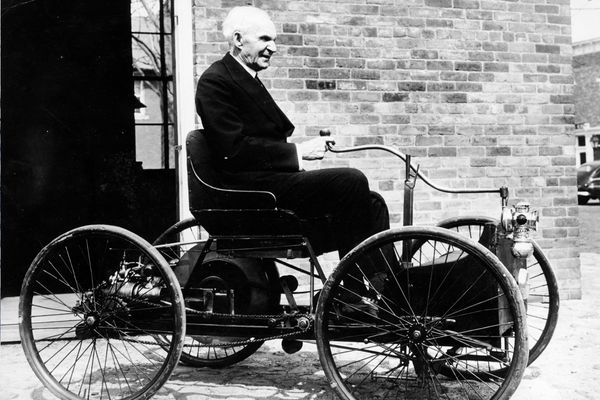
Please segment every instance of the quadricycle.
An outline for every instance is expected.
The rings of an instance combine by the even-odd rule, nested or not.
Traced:
[[[318,249],[311,244],[312,235],[327,233],[328,221],[305,221],[289,210],[278,208],[276,197],[271,192],[222,189],[202,130],[194,130],[186,138],[191,218],[176,223],[151,243],[126,229],[108,225],[88,225],[65,232],[42,249],[32,263],[23,282],[19,310],[20,332],[24,352],[35,374],[52,393],[62,399],[144,399],[152,397],[165,383],[179,362],[195,367],[220,368],[241,362],[259,349],[264,342],[277,339],[288,354],[299,350],[305,342],[315,343],[322,369],[331,389],[340,399],[508,399],[515,391],[527,366],[542,353],[552,336],[558,316],[559,300],[556,280],[548,260],[529,233],[536,228],[538,216],[525,201],[509,207],[507,189],[453,189],[435,185],[412,162],[410,157],[391,147],[374,145],[340,148],[329,142],[331,152],[381,151],[401,158],[404,166],[403,226],[375,234],[355,247],[326,274]],[[421,181],[442,193],[499,194],[499,219],[475,216],[456,217],[442,221],[436,226],[413,226],[414,185]],[[377,279],[365,272],[377,264]]]

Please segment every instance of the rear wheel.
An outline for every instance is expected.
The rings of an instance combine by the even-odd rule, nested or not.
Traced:
[[[235,312],[237,314],[262,314],[274,311],[279,303],[279,290],[275,292],[274,283],[278,283],[278,272],[272,260],[240,259],[220,257],[210,252],[203,260],[201,265],[197,263],[203,247],[203,240],[207,239],[208,235],[193,217],[176,223],[159,236],[153,243],[168,260],[177,275],[187,280],[195,268],[200,268],[200,272],[195,274],[188,293],[184,293],[190,322],[194,320],[195,311],[203,311],[202,306],[196,307],[194,303],[194,291],[206,289],[221,293],[235,292]],[[222,337],[211,335],[191,334],[185,337],[181,358],[181,362],[189,366],[218,368],[235,364],[249,357],[259,349],[264,342],[250,337]],[[229,305],[225,301],[214,305],[213,313],[230,313]],[[200,327],[195,327],[193,331],[202,331]]]
[[[21,320],[20,331],[24,352],[35,374],[54,395],[67,399],[109,398],[114,399],[134,399],[150,397],[166,382],[178,361],[185,332],[185,316],[182,294],[173,273],[159,253],[140,237],[121,228],[103,225],[93,225],[75,229],[55,239],[38,254],[28,271],[22,286],[19,310]],[[168,345],[155,341],[158,334],[169,339]]]
[[[518,386],[527,363],[526,327],[524,323],[524,307],[519,290],[514,280],[496,256],[482,246],[460,235],[441,228],[407,227],[377,234],[355,248],[341,261],[324,286],[317,305],[316,340],[323,369],[334,390],[343,399],[399,398],[404,399],[508,399]],[[454,377],[443,376],[443,369],[454,372]],[[506,373],[499,375],[493,372],[502,368]],[[468,349],[459,355],[454,348]]]
[[[527,299],[527,319],[529,354],[529,364],[536,360],[547,346],[553,335],[558,320],[559,302],[559,294],[557,280],[550,264],[537,243],[533,242],[534,253],[527,260],[527,267],[529,283],[529,295]],[[489,223],[498,225],[498,220],[486,216],[471,217],[467,216],[448,219],[441,222],[437,226],[457,232],[475,241],[486,240],[481,238],[485,225]],[[488,243],[482,243],[485,247]]]

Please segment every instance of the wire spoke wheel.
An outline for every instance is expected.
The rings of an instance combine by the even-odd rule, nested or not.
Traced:
[[[559,294],[557,280],[550,264],[537,243],[533,242],[534,252],[527,260],[527,266],[529,285],[529,294],[526,300],[529,355],[529,364],[536,360],[547,346],[553,335],[558,320],[559,302]],[[453,218],[440,222],[438,226],[457,232],[475,241],[485,241],[482,237],[485,225],[491,223],[498,226],[498,220],[488,217],[465,217]]]
[[[524,323],[525,310],[518,287],[506,269],[492,253],[482,246],[460,235],[441,228],[407,227],[380,233],[363,242],[342,260],[325,285],[317,306],[316,339],[322,365],[332,387],[342,399],[508,399],[518,385],[527,363],[526,327]],[[501,368],[504,374],[495,374]]]
[[[199,281],[192,287],[212,288],[224,291],[235,289],[238,293],[250,291],[252,293],[245,293],[239,300],[248,304],[256,304],[254,299],[262,295],[256,289],[242,283],[247,280],[238,268],[240,263],[252,263],[251,269],[265,267],[266,261],[261,262],[258,266],[256,260],[232,260],[221,259],[210,254],[204,259],[202,265],[197,264],[204,242],[209,236],[193,217],[178,222],[161,234],[153,243],[174,269],[175,273],[182,281],[186,281],[191,274],[194,268],[203,268]],[[218,368],[234,364],[243,360],[255,353],[262,345],[264,341],[254,341],[249,337],[223,337],[200,335],[186,335],[180,359],[182,363],[190,366]],[[268,281],[277,281],[275,265],[271,262],[267,269]],[[224,313],[229,310],[219,310]],[[193,314],[189,318],[193,320]],[[160,339],[166,341],[164,337]]]
[[[35,374],[54,395],[65,399],[134,399],[151,397],[166,381],[179,360],[185,329],[185,316],[181,291],[172,272],[158,252],[137,235],[120,228],[104,225],[94,225],[75,229],[57,238],[40,252],[27,272],[22,288],[19,310],[21,320],[20,333],[25,354]],[[156,341],[157,334],[170,337],[168,345]]]

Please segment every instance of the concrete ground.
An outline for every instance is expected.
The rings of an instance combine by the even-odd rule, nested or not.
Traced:
[[[512,400],[542,399],[547,400],[564,399],[575,400],[600,399],[600,275],[598,271],[600,262],[600,204],[591,203],[580,208],[582,235],[582,268],[583,300],[562,301],[556,332],[549,346],[536,362],[528,368]],[[154,398],[159,399],[194,400],[215,399],[241,400],[254,399],[334,399],[321,369],[316,350],[310,345],[293,355],[283,353],[277,340],[268,343],[249,359],[232,367],[219,370],[204,370],[181,366],[176,369],[168,382]],[[53,398],[37,379],[27,364],[20,345],[1,345],[0,350],[0,400],[40,400]]]

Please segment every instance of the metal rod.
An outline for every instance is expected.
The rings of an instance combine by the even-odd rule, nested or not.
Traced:
[[[422,180],[429,186],[434,189],[442,192],[459,194],[482,193],[502,193],[502,188],[493,188],[469,189],[459,190],[435,185],[417,170],[419,169],[415,167],[409,161],[410,169]],[[328,150],[334,153],[343,153],[368,150],[382,150],[393,154],[406,162],[408,156],[391,147],[380,145],[367,145],[344,148],[335,148],[329,144]]]

